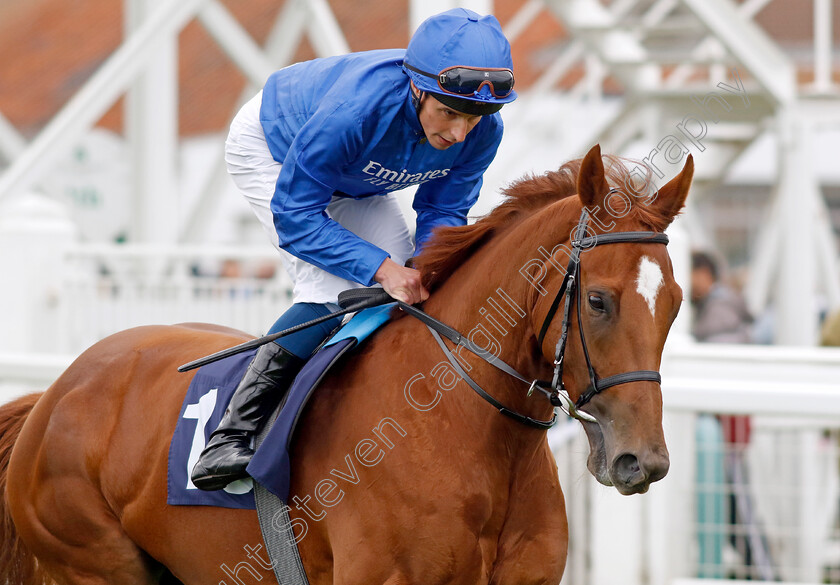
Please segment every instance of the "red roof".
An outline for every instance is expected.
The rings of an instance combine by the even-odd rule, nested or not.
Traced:
[[[35,135],[118,46],[123,36],[123,3],[117,0],[4,0],[0,5],[0,54],[5,56],[0,63],[0,110],[20,132],[29,137]],[[244,78],[221,51],[200,24],[194,20],[180,34],[180,125],[183,136],[220,131],[231,119],[237,97],[244,85]],[[405,47],[409,39],[408,0],[332,0],[331,5],[353,51],[381,48]],[[245,2],[226,0],[225,5],[258,42],[263,42],[282,5],[275,0],[249,0]],[[514,47],[518,82],[523,86],[536,75],[537,70],[520,56],[556,42],[561,29],[554,19],[544,18]],[[100,124],[117,131],[122,129],[122,111],[120,102],[105,115]],[[497,13],[504,23],[525,0],[510,0],[498,3]],[[305,40],[296,55],[296,60],[312,58],[315,54]]]
[[[25,136],[34,136],[84,83],[121,42],[123,34],[123,3],[119,0],[3,0],[0,4],[0,85],[0,111]],[[180,127],[182,136],[221,131],[231,119],[236,100],[244,85],[244,78],[215,44],[200,24],[193,21],[180,34]],[[333,10],[353,51],[406,46],[408,40],[408,0],[330,0]],[[566,38],[561,24],[546,10],[512,46],[518,88],[525,88],[551,61]],[[791,43],[805,44],[811,33],[811,3],[800,0],[775,0],[761,13],[758,20],[777,37]],[[263,42],[282,5],[278,0],[224,0],[225,5],[258,42]],[[504,25],[523,4],[525,0],[495,0],[495,13]],[[100,124],[118,132],[123,127],[120,101],[103,117]],[[315,56],[305,41],[296,54],[296,61]]]

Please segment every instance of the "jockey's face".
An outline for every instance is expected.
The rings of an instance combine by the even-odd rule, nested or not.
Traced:
[[[464,141],[467,135],[480,121],[481,116],[462,113],[452,109],[438,101],[432,94],[424,93],[421,99],[421,105],[419,115],[419,119],[429,144],[436,149],[444,150],[456,144]]]

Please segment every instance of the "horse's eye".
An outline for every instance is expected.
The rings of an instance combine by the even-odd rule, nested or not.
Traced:
[[[602,298],[595,294],[589,294],[588,297],[588,301],[591,308],[597,311],[601,312],[605,312],[606,308],[605,304]]]

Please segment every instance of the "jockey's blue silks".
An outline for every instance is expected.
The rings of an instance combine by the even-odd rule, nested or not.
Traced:
[[[324,211],[332,196],[360,198],[387,193],[419,184],[413,205],[417,213],[416,245],[419,250],[434,227],[465,225],[467,212],[476,203],[485,170],[494,158],[504,130],[499,114],[484,116],[462,142],[440,151],[428,145],[411,99],[409,79],[401,65],[406,50],[381,50],[321,59],[294,65],[272,74],[263,91],[260,119],[272,157],[282,164],[271,206],[280,247],[300,258],[341,277],[370,286],[375,273],[388,254],[333,222]]]

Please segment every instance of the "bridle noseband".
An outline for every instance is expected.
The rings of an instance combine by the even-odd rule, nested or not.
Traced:
[[[427,325],[430,331],[455,370],[473,390],[502,413],[528,426],[545,430],[553,426],[556,421],[556,414],[548,421],[537,420],[507,408],[481,388],[465,371],[442,339],[441,335],[458,345],[463,347],[498,369],[530,386],[528,393],[529,397],[536,389],[548,397],[554,407],[559,407],[571,417],[587,422],[597,422],[595,418],[580,409],[597,394],[611,387],[631,382],[648,381],[661,383],[660,372],[649,370],[637,370],[599,378],[591,361],[582,326],[581,307],[581,274],[580,257],[584,251],[601,245],[627,243],[668,244],[668,236],[662,232],[644,231],[620,232],[586,236],[589,214],[584,208],[571,241],[572,251],[563,281],[543,322],[538,338],[538,346],[541,347],[549,327],[559,307],[561,300],[565,300],[561,333],[556,346],[554,361],[554,373],[551,381],[537,380],[529,381],[501,359],[477,346],[457,331],[414,306],[398,302],[402,309]],[[591,383],[576,402],[572,401],[562,379],[565,353],[571,322],[571,308],[573,295],[577,302],[577,324]]]

